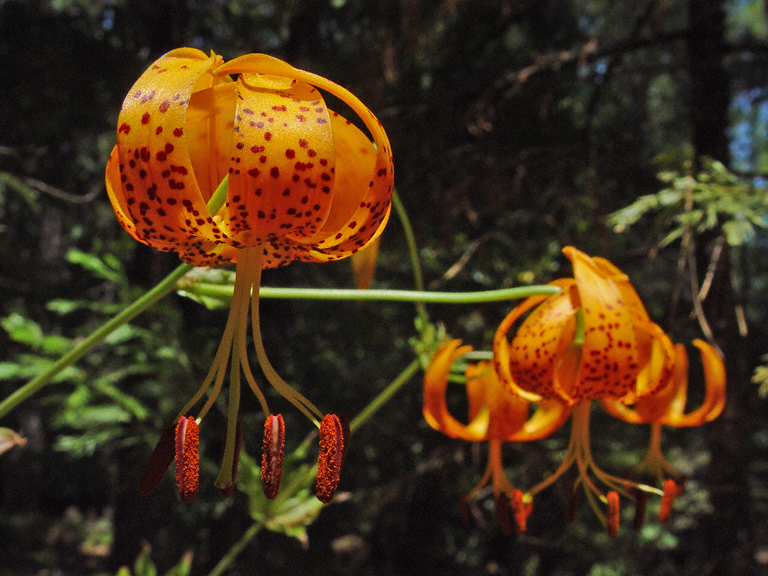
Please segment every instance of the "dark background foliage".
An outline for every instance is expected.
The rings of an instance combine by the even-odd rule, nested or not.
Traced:
[[[606,215],[662,188],[655,173],[695,165],[702,154],[720,160],[758,189],[768,166],[766,88],[768,21],[762,0],[472,0],[211,0],[0,0],[0,290],[2,397],[173,269],[178,259],[137,244],[119,228],[103,190],[103,173],[123,96],[150,62],[172,48],[187,45],[231,56],[264,51],[350,87],[379,117],[393,142],[398,190],[413,221],[428,285],[435,290],[481,290],[549,280],[570,272],[559,250],[569,244],[610,259],[629,273],[653,316],[678,342],[701,336],[687,285],[678,272],[679,242],[662,248],[663,222],[647,218],[620,235],[606,224]],[[503,537],[482,499],[470,524],[463,523],[456,504],[482,471],[485,447],[449,440],[421,421],[421,386],[416,378],[354,438],[341,487],[350,498],[327,507],[310,527],[308,543],[265,531],[242,552],[230,573],[322,574],[717,575],[768,574],[768,443],[766,405],[749,378],[766,350],[766,237],[758,233],[737,246],[726,245],[703,305],[716,340],[727,355],[729,403],[721,418],[701,429],[666,432],[666,444],[675,463],[691,475],[690,490],[668,528],[652,524],[636,535],[627,528],[611,542],[585,508],[577,525],[565,526],[563,489],[552,488],[540,496],[526,536]],[[213,413],[202,444],[207,458],[200,495],[191,507],[180,503],[169,480],[150,498],[139,497],[135,484],[153,443],[208,369],[226,315],[174,295],[131,323],[131,327],[84,358],[74,369],[3,419],[1,424],[23,432],[29,443],[0,457],[0,575],[114,573],[120,565],[132,565],[146,542],[163,574],[191,549],[194,573],[206,574],[251,524],[242,493],[223,501],[212,486],[224,415]],[[413,312],[408,305],[271,301],[263,303],[265,341],[275,366],[322,407],[355,414],[412,359]],[[430,307],[430,315],[452,334],[484,348],[509,304]],[[595,423],[594,447],[611,469],[628,468],[641,456],[648,432],[602,418]],[[543,443],[504,447],[511,479],[526,487],[552,467],[565,439],[561,433]],[[412,278],[400,224],[394,218],[383,236],[376,286],[410,289]],[[346,286],[352,281],[347,262],[319,266],[296,264],[264,275],[269,285]],[[245,447],[254,455],[262,422],[255,400],[244,405]],[[696,239],[699,279],[703,278],[721,233],[717,227]],[[308,431],[308,423],[286,408],[289,444]]]

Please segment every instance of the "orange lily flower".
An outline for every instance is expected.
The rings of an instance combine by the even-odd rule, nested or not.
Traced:
[[[726,397],[726,376],[724,363],[719,353],[712,345],[697,339],[692,342],[699,349],[702,359],[705,382],[705,397],[701,406],[686,414],[688,379],[688,357],[685,347],[679,343],[675,347],[675,364],[673,376],[664,387],[653,394],[640,399],[631,407],[611,399],[601,399],[600,403],[609,414],[632,424],[651,424],[651,435],[648,451],[636,470],[657,478],[662,484],[670,478],[675,482],[678,492],[682,490],[682,478],[665,458],[661,446],[661,426],[684,427],[698,426],[711,421],[718,417],[724,408]]]
[[[592,258],[572,247],[566,247],[563,251],[572,262],[574,277],[556,280],[550,284],[563,289],[555,295],[529,298],[514,309],[499,326],[494,339],[494,360],[500,380],[529,401],[557,399],[573,406],[571,437],[565,458],[555,473],[529,491],[530,498],[550,485],[574,464],[580,473],[573,488],[581,484],[590,503],[613,536],[617,532],[618,494],[631,495],[629,491],[662,494],[661,490],[608,474],[598,467],[593,458],[589,442],[589,429],[591,400],[609,400],[617,404],[636,404],[664,389],[673,379],[678,364],[674,346],[662,329],[652,322],[627,276],[604,258]],[[506,337],[517,320],[531,310],[510,343]],[[607,508],[609,518],[601,512],[598,500]],[[593,478],[609,488],[606,495]]]
[[[118,119],[117,142],[105,170],[108,195],[121,225],[137,240],[164,251],[177,251],[183,261],[200,266],[237,265],[233,300],[223,337],[212,369],[177,421],[212,387],[212,391],[196,419],[199,423],[218,396],[231,358],[228,421],[224,454],[216,484],[225,491],[234,483],[236,429],[241,371],[267,414],[271,414],[248,365],[245,340],[250,302],[254,340],[260,365],[268,381],[319,427],[324,414],[281,379],[269,363],[261,340],[258,312],[258,296],[262,269],[280,266],[295,260],[322,262],[348,257],[377,239],[389,217],[394,175],[390,143],[379,121],[357,97],[333,82],[263,54],[247,54],[225,63],[221,56],[181,47],[162,56],[141,75],[126,97]],[[359,116],[374,142],[351,122],[327,108],[319,88],[339,98]]]
[[[497,510],[497,515],[503,530],[508,531],[510,527],[509,518],[510,503],[518,531],[524,532],[527,516],[531,509],[530,502],[524,501],[522,492],[514,487],[505,476],[501,455],[502,441],[530,441],[545,438],[561,427],[570,414],[570,406],[557,400],[546,400],[540,403],[535,412],[530,416],[530,403],[501,384],[491,363],[483,362],[467,365],[465,371],[467,396],[469,403],[469,424],[463,424],[453,417],[448,410],[446,400],[448,377],[452,366],[457,359],[473,349],[469,346],[462,346],[460,340],[451,340],[438,349],[425,373],[423,415],[431,427],[451,437],[472,441],[487,441],[489,445],[488,461],[485,472],[479,483],[471,490],[465,500],[472,499],[491,479]]]

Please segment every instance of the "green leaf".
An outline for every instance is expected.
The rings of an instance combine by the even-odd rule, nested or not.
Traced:
[[[743,220],[732,220],[725,222],[722,226],[722,230],[725,235],[726,241],[730,246],[739,246],[751,240],[754,236],[754,229],[750,222]]]
[[[134,567],[134,576],[156,576],[157,573],[156,568],[150,557],[151,549],[150,544],[145,543],[143,548],[136,560]]]
[[[177,565],[173,567],[167,572],[165,576],[188,576],[191,570],[192,561],[193,557],[193,552],[190,550],[185,553]]]
[[[90,272],[95,276],[112,282],[119,283],[123,280],[122,270],[113,268],[110,264],[119,266],[119,262],[111,258],[109,264],[97,256],[81,251],[75,248],[70,248],[66,256],[67,260],[72,263],[79,265]]]
[[[284,460],[283,476],[280,490],[275,500],[268,500],[261,489],[260,468],[247,454],[241,453],[237,482],[238,487],[246,493],[249,499],[249,511],[253,519],[258,522],[263,522],[266,528],[306,542],[306,527],[316,519],[324,505],[315,497],[310,488],[314,480],[315,467],[307,464],[289,468],[285,465],[290,456]]]
[[[25,344],[35,349],[39,349],[42,345],[43,341],[43,332],[40,326],[35,322],[16,313],[12,313],[7,317],[0,319],[0,324],[8,333],[10,338],[14,341]]]

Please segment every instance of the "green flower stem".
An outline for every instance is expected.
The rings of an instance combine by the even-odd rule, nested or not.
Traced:
[[[45,371],[14,392],[0,403],[0,417],[2,417],[49,382],[64,369],[78,360],[115,330],[132,319],[139,314],[176,289],[177,282],[194,268],[188,264],[182,264],[157,285],[84,339],[78,345],[56,361]]]
[[[265,521],[260,521],[250,526],[242,536],[221,560],[217,564],[208,576],[220,576],[232,563],[235,559],[250,542],[265,526]]]
[[[417,291],[424,291],[424,285],[422,272],[420,264],[417,245],[411,224],[404,206],[396,191],[393,190],[392,199],[393,206],[402,225],[411,262],[415,287]],[[421,325],[425,326],[429,323],[429,318],[423,301],[417,301],[416,304],[417,313],[421,321]]]
[[[504,289],[470,292],[445,292],[375,289],[327,289],[276,287],[260,287],[260,298],[328,300],[419,302],[434,304],[472,304],[525,298],[538,295],[550,295],[560,292],[560,287],[546,285],[531,285]],[[233,292],[232,286],[218,284],[185,282],[182,289],[186,292],[200,296],[205,296],[227,301],[231,300]]]
[[[418,359],[415,359],[383,390],[350,422],[350,433],[353,433],[361,426],[372,416],[398,391],[419,371],[421,365]]]

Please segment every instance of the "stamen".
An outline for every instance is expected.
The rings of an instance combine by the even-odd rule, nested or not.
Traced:
[[[636,489],[634,490],[635,500],[635,513],[633,523],[633,529],[638,532],[642,527],[645,521],[646,512],[648,496],[648,493],[643,490]]]
[[[349,440],[351,432],[350,426],[350,422],[349,418],[346,413],[341,413],[337,415],[337,417],[341,425],[341,429],[343,441],[342,447],[341,464],[342,466],[346,455],[347,449],[349,444]]]
[[[620,502],[618,493],[612,490],[607,493],[607,503],[606,524],[608,536],[611,538],[616,538],[618,534],[620,518]]]
[[[285,427],[282,415],[277,415],[269,415],[265,421],[262,448],[261,479],[264,494],[269,499],[275,499],[280,486],[285,435]]]
[[[668,479],[664,482],[663,489],[663,493],[660,505],[659,519],[662,524],[666,524],[669,520],[671,516],[673,504],[676,497],[679,493],[679,488],[673,479]]]
[[[580,499],[580,482],[576,481],[571,487],[568,493],[566,508],[566,523],[571,524],[575,523],[577,515]]]
[[[331,501],[336,491],[340,479],[341,467],[345,449],[344,431],[339,417],[333,414],[327,414],[320,425],[319,436],[319,450],[318,469],[316,479],[316,497],[325,504]]]
[[[511,494],[511,501],[510,503],[516,528],[518,533],[525,533],[527,529],[527,519],[533,508],[533,501],[525,502],[524,495],[520,489],[514,489]]]
[[[502,491],[495,496],[495,507],[496,519],[504,535],[508,535],[512,533],[512,508],[513,506],[507,493]]]
[[[239,464],[239,460],[242,443],[242,421],[237,421],[236,427],[235,444],[235,448],[232,467],[232,483],[226,487],[219,487],[219,491],[223,496],[227,497],[231,496],[234,490],[236,476]],[[224,459],[224,451],[222,454],[222,462],[220,462],[220,467]]]
[[[168,469],[175,456],[175,444],[176,426],[172,425],[164,428],[160,438],[148,460],[138,484],[138,491],[144,496],[151,494],[157,487]]]
[[[191,502],[195,497],[198,489],[199,473],[199,456],[198,452],[199,438],[199,428],[194,418],[181,416],[176,427],[176,472],[179,495],[184,502]]]
[[[259,364],[266,378],[273,387],[312,421],[317,424],[322,414],[310,401],[284,381],[277,373],[271,364],[266,354],[260,329],[259,294],[261,279],[262,255],[262,247],[240,249],[238,253],[238,262],[242,252],[246,260],[245,269],[253,274],[249,280],[252,287],[251,302],[251,319],[253,338]]]

